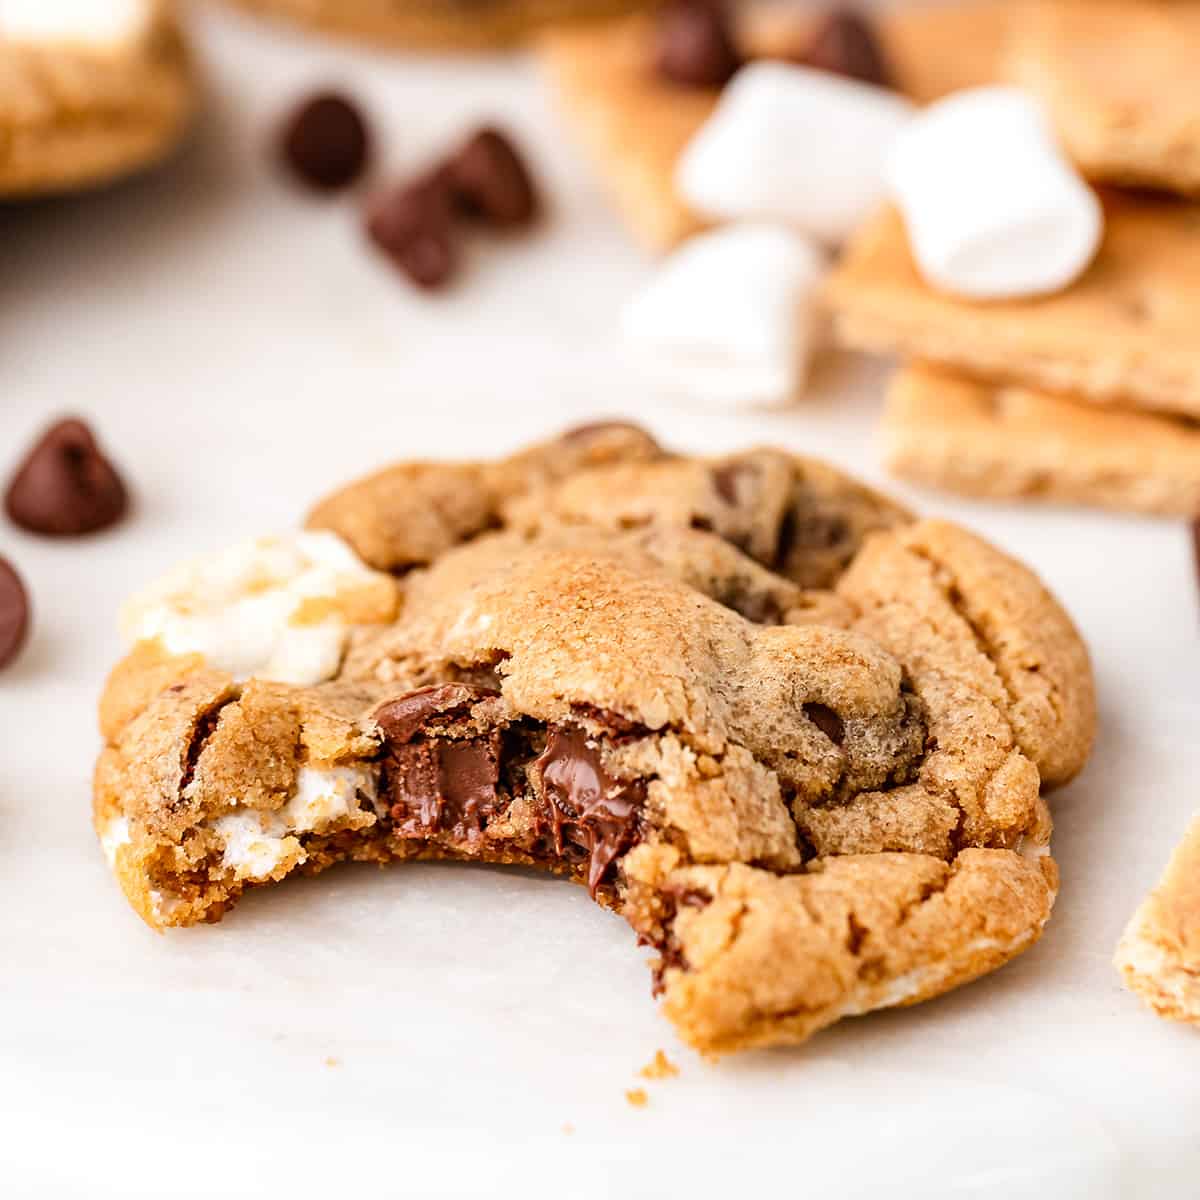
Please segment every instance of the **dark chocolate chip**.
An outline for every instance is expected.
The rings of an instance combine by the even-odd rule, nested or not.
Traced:
[[[454,275],[458,261],[452,230],[454,192],[445,169],[438,169],[411,183],[391,190],[376,198],[368,210],[367,231],[372,241],[416,284],[426,290],[434,290],[447,284]]]
[[[27,531],[48,536],[77,536],[97,531],[117,523],[127,510],[128,499],[124,484],[109,460],[102,453],[89,427],[80,420],[70,419],[61,421],[46,432],[29,453],[10,484],[6,497],[6,509],[12,521]]]
[[[843,719],[831,708],[818,702],[811,702],[803,704],[803,711],[806,717],[834,744],[840,746],[844,743],[845,729]]]
[[[873,27],[864,16],[849,7],[832,11],[819,28],[800,61],[805,65],[879,86],[891,86],[891,74],[878,38]]]
[[[501,737],[498,729],[482,736],[460,740],[431,738],[392,747],[384,766],[385,790],[391,800],[390,813],[396,829],[402,836],[425,836],[442,830],[458,840],[473,841],[481,834],[488,820],[502,806],[495,787],[500,779]]]
[[[493,690],[462,683],[450,683],[421,688],[382,705],[374,714],[374,718],[385,738],[392,744],[406,744],[436,719],[461,716],[468,707],[482,700],[493,698],[500,693]]]
[[[538,205],[536,190],[527,166],[511,140],[496,128],[482,128],[471,137],[448,164],[448,173],[457,202],[463,211],[499,228],[513,229],[529,225],[536,216]]]
[[[644,801],[644,784],[614,779],[603,766],[598,748],[590,744],[587,735],[581,730],[552,729],[543,753],[534,764],[535,776],[540,779],[544,805],[541,815],[548,822],[557,854],[572,857],[572,849],[588,857],[588,887],[594,898],[614,861],[632,846],[637,834],[638,817]]]
[[[742,64],[727,13],[719,0],[676,0],[661,10],[656,30],[655,59],[658,72],[673,83],[700,88],[717,88],[725,85]]]
[[[299,179],[316,190],[333,191],[349,186],[357,180],[365,169],[369,156],[370,140],[366,122],[357,107],[346,97],[333,91],[315,95],[303,103],[288,120],[282,136],[282,151],[284,159]]]
[[[27,638],[30,622],[30,605],[27,592],[14,567],[5,558],[0,558],[0,668],[4,668],[14,661],[23,647]]]

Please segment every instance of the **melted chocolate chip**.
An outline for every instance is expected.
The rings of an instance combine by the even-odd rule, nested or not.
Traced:
[[[128,501],[125,485],[109,460],[103,455],[90,428],[81,421],[68,418],[51,427],[34,446],[12,480],[6,496],[6,509],[13,522],[29,532],[56,537],[77,536],[98,531],[115,524],[126,512]]]
[[[718,0],[677,0],[661,10],[656,32],[655,60],[658,72],[671,82],[690,87],[713,88],[724,86],[742,64],[726,11]]]
[[[594,898],[614,861],[633,844],[640,811],[644,802],[644,784],[614,779],[604,767],[598,748],[590,744],[587,735],[581,730],[551,729],[544,752],[533,765],[540,780],[543,803],[541,817],[547,822],[557,854],[572,856],[582,853],[588,860],[588,887]]]
[[[845,733],[845,728],[843,720],[832,708],[817,702],[810,702],[803,705],[803,711],[806,717],[834,744],[840,746],[844,743]]]
[[[477,217],[498,228],[513,229],[528,225],[535,219],[538,208],[537,194],[528,168],[511,140],[495,128],[484,128],[474,134],[448,164],[447,171],[459,207],[468,214]]]
[[[0,558],[0,668],[6,667],[15,660],[23,647],[27,638],[30,620],[30,606],[26,590],[14,567],[6,559]]]
[[[805,65],[878,86],[891,86],[891,74],[877,36],[871,24],[860,14],[850,8],[841,8],[831,12],[818,30],[800,61]]]
[[[438,718],[453,718],[461,715],[471,705],[498,695],[497,691],[462,683],[427,686],[388,702],[375,711],[374,718],[389,744],[406,744]]]
[[[314,96],[299,106],[287,123],[282,136],[281,149],[284,160],[300,180],[316,190],[331,191],[350,186],[362,173],[369,157],[369,136],[365,120],[356,106],[345,96],[332,92],[324,92]]]

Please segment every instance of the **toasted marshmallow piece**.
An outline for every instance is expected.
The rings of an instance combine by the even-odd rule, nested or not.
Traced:
[[[774,406],[793,400],[804,384],[817,321],[815,299],[824,271],[823,253],[795,231],[779,226],[749,225],[729,227],[693,237],[664,262],[646,287],[627,304],[622,321],[624,335],[635,356],[666,390],[679,398],[721,407]]]
[[[222,815],[213,822],[213,828],[224,841],[222,864],[240,879],[262,880],[269,878],[281,868],[288,869],[305,861],[306,853],[296,835],[308,832],[323,833],[345,828],[359,829],[374,822],[374,815],[360,808],[360,796],[374,802],[376,794],[375,778],[367,769],[346,767],[317,768],[303,767],[298,773],[295,794],[281,810],[237,810]]]
[[[904,217],[916,263],[928,282],[939,289],[971,299],[1002,299],[1051,293],[1067,287],[1090,263],[1102,241],[1103,217],[1099,201],[1059,152],[1048,123],[1033,100],[1019,89],[996,86],[965,90],[933,105],[910,124],[895,144],[888,166],[888,183]]]
[[[760,62],[743,67],[725,89],[713,115],[687,146],[677,168],[676,185],[680,196],[700,213],[717,219],[783,222],[826,243],[840,243],[884,197],[884,167],[892,142],[912,117],[912,105],[895,93],[812,68],[775,62]]]
[[[391,578],[366,567],[340,538],[330,532],[303,532],[285,536],[261,538],[181,565],[126,605],[122,615],[122,630],[129,643],[156,640],[171,655],[201,654],[209,664],[241,679],[256,676],[286,683],[313,684],[332,677],[338,670],[351,625],[389,620],[396,609],[396,588]]]
[[[98,48],[113,48],[135,41],[145,32],[152,14],[152,0],[0,0],[0,39],[17,42],[75,44]]]

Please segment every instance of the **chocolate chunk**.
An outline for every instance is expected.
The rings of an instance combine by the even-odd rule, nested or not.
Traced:
[[[552,833],[557,854],[567,856],[580,852],[588,858],[588,887],[594,898],[614,861],[632,846],[637,834],[638,818],[646,795],[643,783],[617,780],[605,770],[598,748],[590,744],[587,735],[581,730],[551,729],[545,750],[533,765],[535,777],[540,780],[543,805],[541,814]]]
[[[843,720],[832,708],[817,702],[810,702],[803,705],[803,711],[806,717],[815,725],[836,745],[840,746],[844,743],[845,729]]]
[[[28,595],[20,577],[13,566],[5,558],[0,558],[0,668],[4,668],[14,661],[23,647],[28,635],[30,620],[30,607]]]
[[[421,688],[382,705],[373,716],[389,745],[406,744],[439,719],[462,717],[469,706],[498,695],[497,691],[461,683],[452,683]]]
[[[63,420],[48,430],[30,452],[10,484],[6,497],[6,509],[12,521],[27,531],[48,536],[76,536],[98,531],[116,523],[126,512],[128,501],[125,485],[108,459],[102,454],[89,427],[78,419]]]
[[[528,225],[534,220],[538,207],[536,191],[527,167],[511,140],[495,128],[483,128],[474,134],[450,162],[447,169],[457,202],[463,211],[498,228],[513,229]]]
[[[369,155],[369,135],[365,120],[356,106],[344,96],[332,91],[316,95],[302,104],[290,118],[284,130],[281,147],[284,160],[300,180],[317,190],[332,191],[347,187],[359,178],[366,166]]]
[[[435,290],[447,284],[455,274],[458,258],[452,230],[454,191],[445,169],[439,169],[421,177],[416,181],[384,193],[373,202],[367,216],[367,236],[415,283],[425,290]]]
[[[719,0],[676,0],[661,11],[656,30],[655,60],[658,72],[672,82],[690,87],[715,88],[724,86],[742,64],[727,13]]]
[[[860,14],[849,7],[833,10],[820,26],[800,62],[805,65],[879,86],[891,86],[891,74],[877,36],[871,24]]]
[[[384,787],[396,831],[404,836],[424,836],[445,831],[458,840],[473,841],[481,834],[489,818],[504,805],[496,790],[500,775],[502,750],[500,728],[476,735],[458,736],[448,727],[465,716],[472,705],[499,695],[492,690],[457,683],[424,688],[389,702],[376,711],[375,719],[387,742],[383,767]]]

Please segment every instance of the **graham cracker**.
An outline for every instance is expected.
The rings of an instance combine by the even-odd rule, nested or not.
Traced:
[[[1126,928],[1113,961],[1126,982],[1158,1015],[1200,1025],[1200,819],[1198,815],[1177,847],[1160,882],[1139,907]]]
[[[1086,176],[1098,182],[1159,188],[1189,195],[1200,195],[1200,89],[1197,85],[1200,56],[1200,5],[1162,0],[1048,0],[1023,10],[1015,22],[1005,69],[1012,80],[1036,94],[1050,113],[1064,147]]]
[[[547,35],[540,43],[540,56],[556,90],[568,122],[607,185],[624,220],[638,239],[653,250],[665,250],[708,224],[677,197],[674,184],[675,166],[684,148],[714,110],[721,89],[689,89],[660,77],[653,65],[654,18],[643,14],[619,21]],[[884,51],[901,91],[922,104],[963,87],[993,81],[1000,70],[1009,6],[1004,0],[980,0],[974,3],[913,5],[877,15]],[[814,13],[751,13],[743,18],[740,39],[752,56],[784,56],[801,52],[816,23]]]
[[[1196,336],[1196,313],[1200,308],[1200,207],[1140,195],[1106,199],[1106,227],[1103,245],[1089,269],[1066,291],[1042,298],[973,303],[944,295],[924,282],[913,261],[901,217],[887,207],[858,233],[827,284],[826,299],[833,311],[838,339],[853,348],[933,361],[974,376],[1015,382],[1101,404],[1115,403],[1200,417],[1200,340]]]
[[[919,364],[900,369],[890,384],[881,431],[886,462],[896,475],[919,483],[985,498],[1042,500],[1161,515],[1190,516],[1200,512],[1200,427],[1189,421],[1150,413],[1100,407],[1026,388],[979,382]]]

